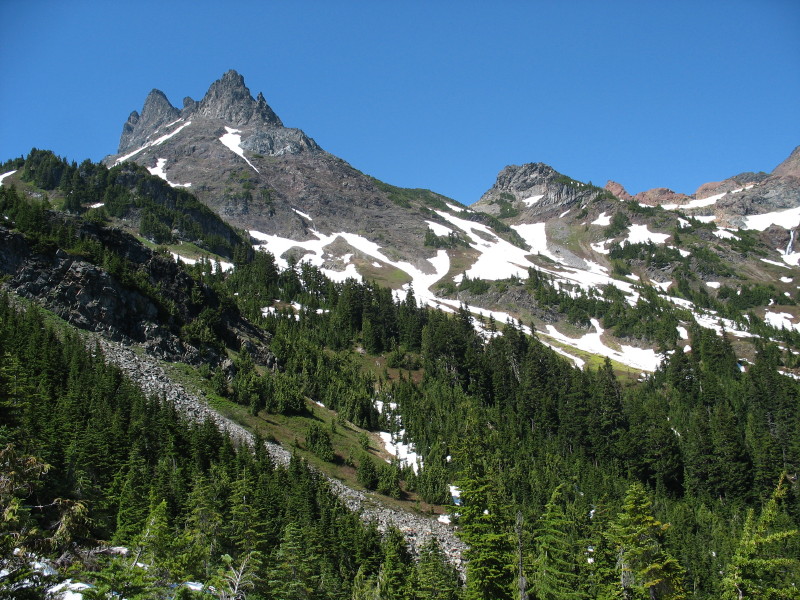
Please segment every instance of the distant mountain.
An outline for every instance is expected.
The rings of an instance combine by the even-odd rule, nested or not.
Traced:
[[[500,320],[521,319],[556,345],[599,353],[640,369],[653,370],[659,361],[655,346],[678,344],[674,326],[671,334],[649,332],[639,327],[602,327],[583,306],[577,295],[609,298],[608,287],[617,289],[633,308],[648,285],[676,308],[689,308],[719,328],[726,297],[745,286],[763,286],[759,299],[746,304],[761,318],[793,328],[800,317],[792,307],[778,311],[769,307],[795,303],[796,290],[787,269],[796,270],[799,254],[794,253],[794,229],[800,222],[800,185],[797,150],[772,173],[745,173],[700,187],[692,196],[661,187],[631,196],[620,183],[609,182],[604,188],[574,179],[541,162],[507,166],[473,208],[466,208],[435,192],[398,188],[367,176],[326,151],[302,131],[286,127],[261,94],[253,98],[239,73],[228,71],[199,102],[187,97],[179,110],[157,89],[149,94],[141,113],[133,112],[123,128],[118,154],[107,158],[105,163],[137,162],[175,186],[187,189],[231,224],[248,231],[253,245],[273,252],[282,267],[293,261],[309,261],[336,281],[350,277],[377,281],[396,289],[413,287],[419,301],[454,311],[463,303],[475,312]],[[559,299],[545,302],[516,287],[534,271],[550,279]],[[572,289],[570,302],[562,294],[564,289]],[[684,318],[679,334],[691,323]],[[575,334],[573,325],[590,333]],[[748,326],[737,325],[746,337]]]
[[[705,216],[714,215],[718,224],[728,226],[761,229],[765,219],[747,219],[751,216],[797,208],[800,204],[800,147],[796,147],[790,156],[770,173],[758,172],[745,172],[723,180],[703,184],[691,195],[680,194],[666,188],[657,188],[636,194],[633,199],[644,204],[669,208],[679,208],[690,214]],[[621,198],[626,199],[631,196],[620,184],[609,181],[605,188]],[[781,220],[777,225],[785,227],[788,222]]]
[[[123,127],[118,153],[105,159],[108,166],[127,161],[139,163],[175,186],[186,188],[233,225],[254,232],[300,242],[316,241],[341,231],[356,234],[387,249],[390,254],[426,268],[422,259],[434,253],[423,246],[429,215],[425,212],[426,200],[444,206],[444,197],[422,191],[402,192],[363,174],[342,160],[325,151],[301,130],[285,127],[260,93],[254,100],[240,73],[229,71],[212,84],[201,101],[184,98],[183,109],[173,107],[162,92],[154,90],[148,95],[141,113],[133,112]],[[317,262],[333,271],[343,272],[351,262],[370,264],[376,260],[342,238],[334,245],[326,243],[327,251],[317,253]],[[310,251],[299,246],[292,253],[295,259],[310,258]],[[285,245],[279,256],[292,247]]]

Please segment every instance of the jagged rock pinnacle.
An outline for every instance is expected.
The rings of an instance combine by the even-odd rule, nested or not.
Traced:
[[[245,84],[242,76],[234,70],[228,70],[223,77],[212,84],[206,94],[197,107],[197,114],[206,117],[224,120],[232,126],[237,126],[249,124],[263,125],[282,126],[282,122],[274,112],[267,104],[263,94],[259,93],[257,100],[253,98]]]
[[[133,111],[124,125],[118,152],[123,153],[128,149],[142,145],[146,137],[163,125],[175,120],[179,117],[180,111],[172,105],[162,91],[153,89],[146,98],[141,115]]]

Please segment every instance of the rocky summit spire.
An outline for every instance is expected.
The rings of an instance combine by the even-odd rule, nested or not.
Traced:
[[[249,90],[244,83],[244,78],[233,69],[224,74],[222,78],[213,83],[197,107],[197,114],[205,117],[219,119],[225,121],[232,126],[251,124],[262,125],[282,126],[282,122],[266,102],[263,95],[259,93],[257,100],[252,97]]]
[[[163,125],[170,123],[179,117],[180,111],[172,105],[162,91],[153,88],[146,99],[140,116],[135,110],[129,117],[123,128],[118,152],[122,153],[129,149],[141,146],[147,137]]]
[[[800,145],[794,149],[794,150],[786,160],[785,160],[772,171],[772,174],[784,177],[788,176],[799,177],[800,179]]]

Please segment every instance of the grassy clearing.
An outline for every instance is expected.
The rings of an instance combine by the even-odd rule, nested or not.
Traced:
[[[283,415],[269,414],[263,411],[256,415],[251,414],[248,408],[234,403],[213,393],[210,388],[210,382],[201,376],[194,367],[180,363],[163,363],[164,367],[173,379],[198,395],[206,398],[210,407],[225,417],[298,455],[320,471],[354,489],[365,491],[374,498],[380,498],[381,503],[410,510],[416,510],[431,514],[442,514],[446,511],[440,506],[430,505],[420,500],[416,494],[407,491],[401,482],[402,495],[400,499],[392,499],[364,489],[357,481],[355,465],[363,451],[359,437],[364,433],[369,440],[369,453],[376,463],[390,460],[391,456],[385,449],[382,441],[377,433],[367,431],[339,418],[338,413],[306,399],[306,412],[301,415]],[[323,461],[308,450],[305,442],[307,429],[314,422],[330,433],[335,455],[333,462]],[[371,363],[371,370],[382,372],[385,365],[385,357],[362,356],[365,369]],[[399,369],[388,369],[390,378],[399,377]]]
[[[412,282],[411,276],[401,269],[390,265],[376,266],[372,262],[361,260],[354,260],[357,271],[365,281],[373,281],[381,285],[396,289],[402,288],[405,285]]]

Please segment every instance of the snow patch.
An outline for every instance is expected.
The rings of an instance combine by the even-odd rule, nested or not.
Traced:
[[[611,215],[607,215],[603,212],[593,221],[590,223],[593,225],[606,226],[610,225]]]
[[[686,257],[690,255],[690,252],[682,249],[675,246],[665,246],[670,249],[677,250],[682,257]]]
[[[12,175],[17,172],[17,170],[13,170],[0,175],[0,185],[2,185],[3,180],[8,177]]]
[[[170,182],[167,177],[166,173],[164,169],[168,160],[164,158],[158,158],[157,163],[155,167],[148,167],[147,170],[153,175],[155,175],[161,178],[165,181],[172,187],[191,187],[191,183],[182,184]]]
[[[530,207],[539,202],[544,196],[544,194],[539,194],[541,195],[536,195],[523,199],[522,201],[526,206]]]
[[[713,205],[720,199],[725,196],[727,192],[713,195],[703,199],[696,199],[683,204],[665,204],[661,205],[664,210],[683,210],[701,208]]]
[[[82,591],[92,588],[94,586],[80,582],[73,582],[70,578],[60,583],[51,587],[47,591],[49,596],[58,600],[82,600],[83,596]]]
[[[792,323],[793,316],[791,314],[782,312],[780,313],[776,313],[769,311],[765,312],[764,320],[767,324],[777,329],[796,330],[800,331],[800,323],[796,324]]]
[[[452,229],[438,223],[431,221],[426,221],[426,222],[433,233],[437,236],[446,236],[452,232]]]
[[[709,281],[704,283],[709,287],[714,289],[718,289],[721,287],[721,283],[719,282],[718,282]]]
[[[794,266],[800,266],[800,252],[791,252],[793,253],[783,254],[781,256],[783,260],[787,265]]]
[[[310,221],[314,220],[306,213],[294,208],[291,209],[298,215]]]
[[[580,338],[571,338],[561,333],[552,325],[547,325],[548,335],[564,343],[576,348],[613,359],[631,367],[652,372],[656,370],[661,360],[654,350],[637,348],[631,346],[621,345],[621,350],[616,350],[605,345],[601,338],[604,331],[596,318],[589,320],[595,329],[595,333],[588,333]]]
[[[226,133],[219,138],[220,142],[236,154],[246,161],[249,166],[259,173],[258,169],[244,156],[244,152],[240,145],[241,143],[241,139],[240,130],[225,126]]]
[[[212,272],[216,270],[218,262],[220,269],[224,272],[228,272],[234,268],[234,264],[224,261],[209,261],[212,268]],[[179,261],[189,265],[195,265],[199,260],[186,257],[174,252],[170,252],[170,253],[176,261]]]
[[[395,436],[388,432],[379,432],[379,435],[384,444],[386,451],[390,454],[396,457],[401,465],[410,465],[416,475],[422,462],[421,457],[412,449],[413,445],[401,442],[406,430],[401,429]]]
[[[539,254],[560,263],[560,259],[547,248],[546,223],[534,223],[529,224],[514,225],[512,227],[520,236],[530,248],[532,253]]]
[[[787,264],[764,258],[759,259],[765,263],[777,266],[783,267],[787,267]]]
[[[172,132],[162,136],[153,141],[148,141],[140,148],[130,153],[119,158],[115,162],[115,166],[129,159],[147,148],[158,145],[178,134],[182,130],[192,124],[191,120],[186,122]]]
[[[778,211],[756,215],[751,215],[744,218],[744,223],[743,228],[763,231],[774,224],[779,225],[785,229],[792,229],[800,225],[800,207],[796,207],[788,210]]]
[[[668,234],[650,232],[647,225],[634,225],[629,226],[629,233],[627,238],[623,242],[623,246],[625,242],[633,244],[638,243],[644,243],[651,242],[655,244],[662,244],[671,236]]]
[[[453,504],[456,505],[461,505],[461,490],[457,486],[453,485],[449,485],[449,490]]]
[[[716,237],[723,239],[739,239],[738,236],[729,230],[724,228],[718,228],[712,232]]]

